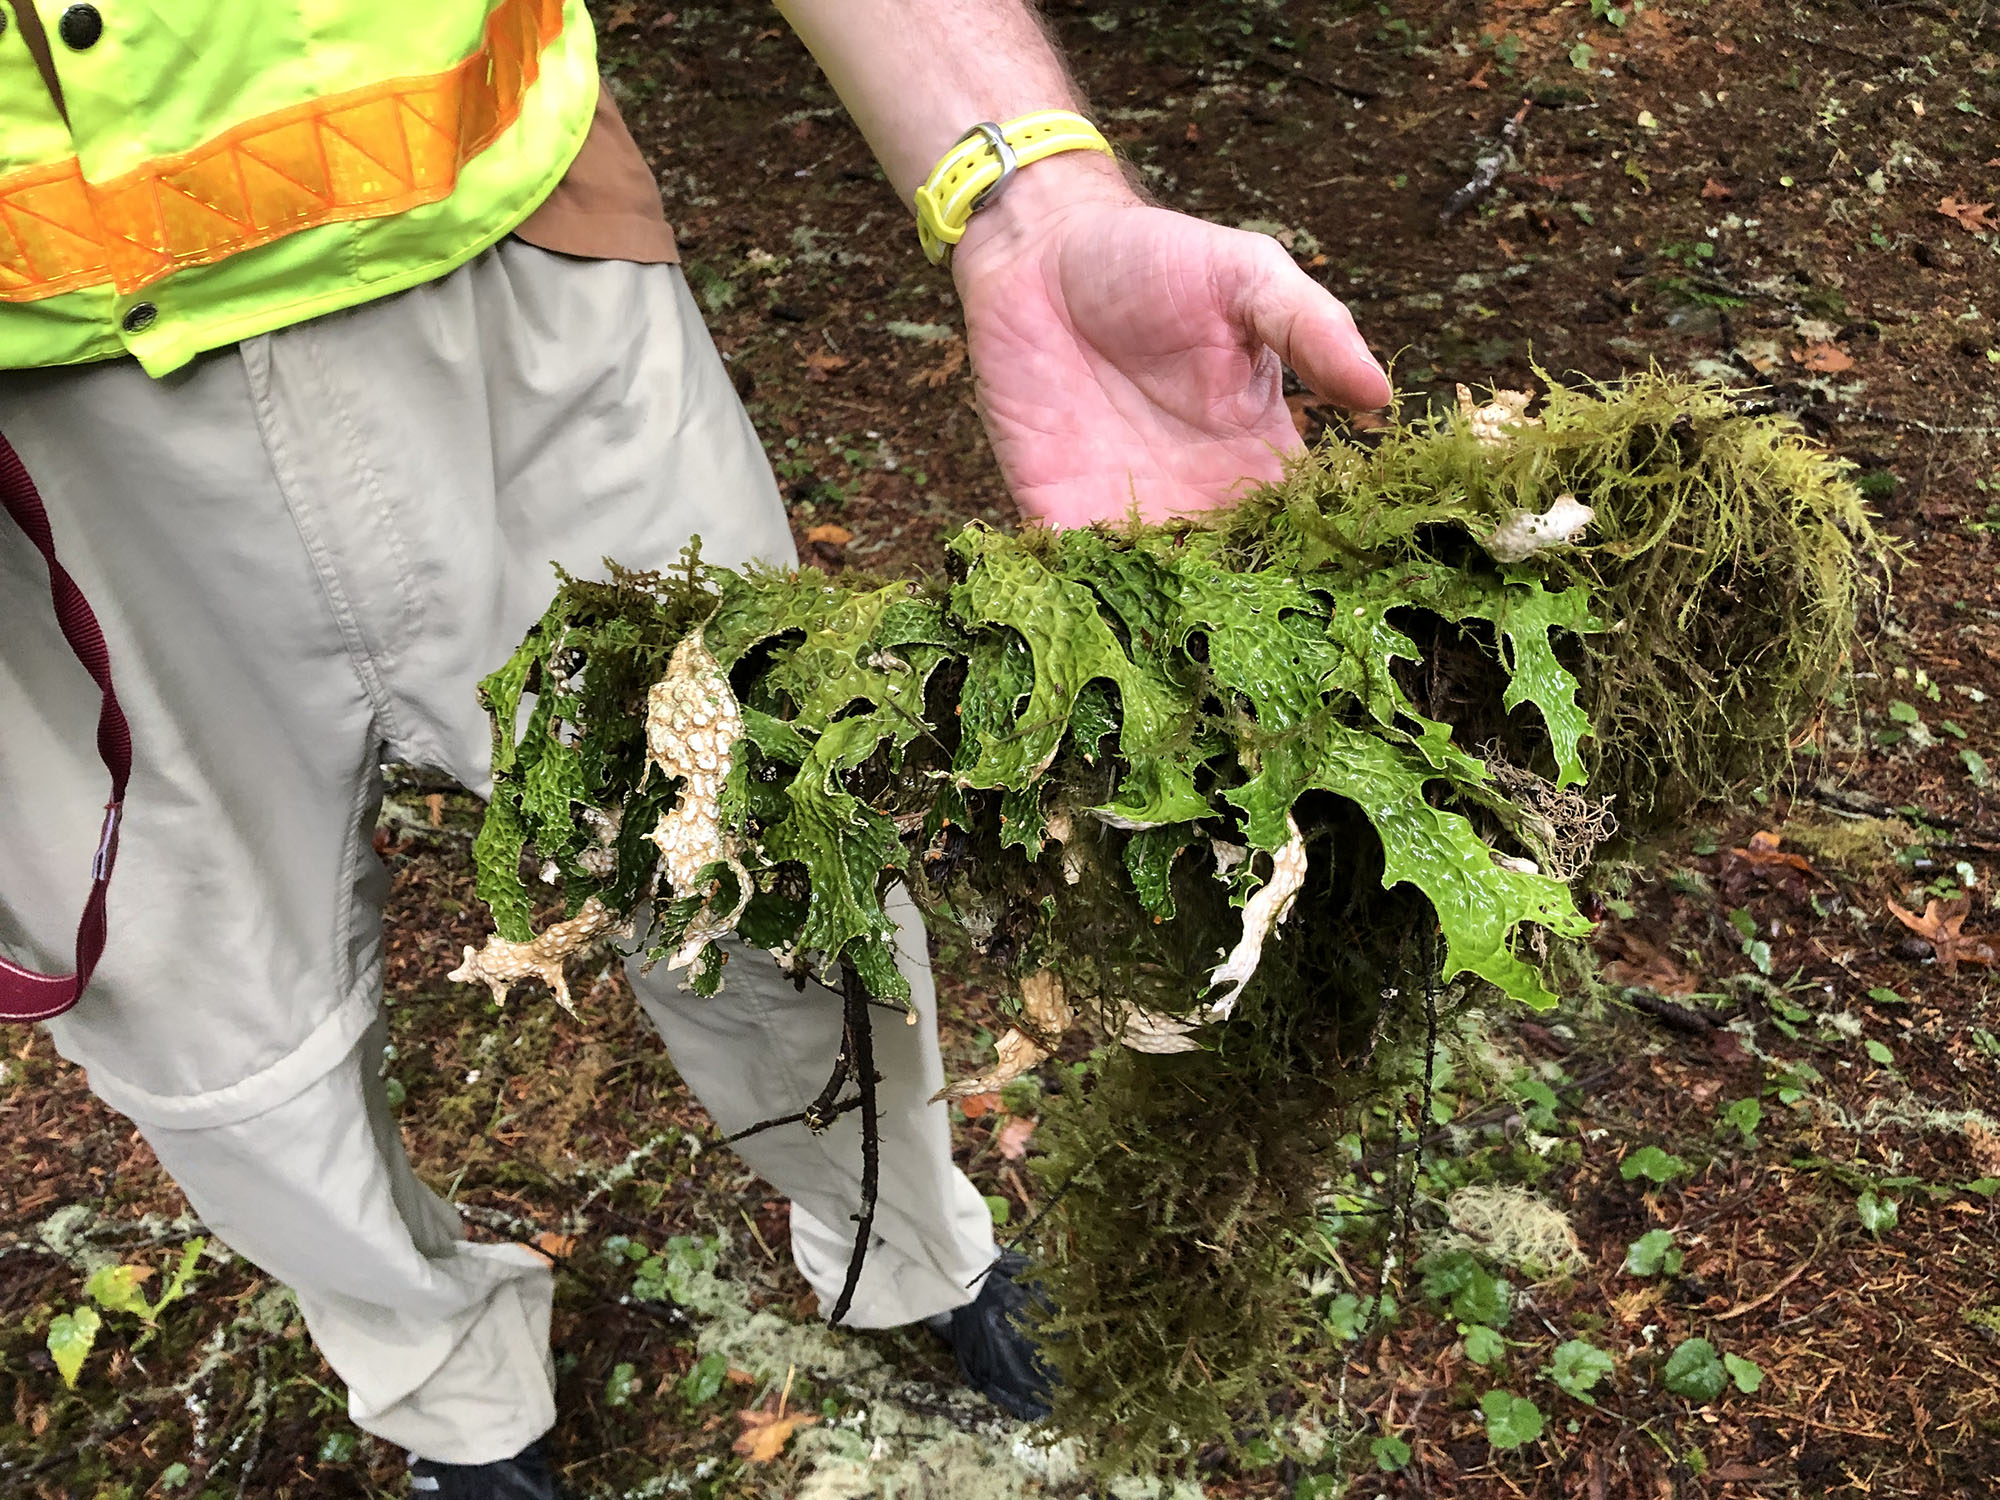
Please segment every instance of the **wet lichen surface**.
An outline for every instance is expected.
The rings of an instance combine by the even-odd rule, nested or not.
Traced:
[[[1261,221],[1348,299],[1418,407],[1462,378],[1528,387],[1527,361],[1602,377],[1648,364],[1756,384],[1847,458],[1907,560],[1868,620],[1857,682],[1833,702],[1790,777],[1745,787],[1739,813],[1692,806],[1578,894],[1597,926],[1598,983],[1559,973],[1557,1012],[1444,1002],[1442,1067],[1415,1073],[1312,1158],[1258,1164],[1330,1196],[1298,1206],[1324,1232],[1286,1301],[1217,1308],[1217,1337],[1306,1330],[1231,1436],[1194,1454],[1188,1481],[1213,1495],[1977,1494],[1996,1466],[2000,1031],[1987,985],[1996,632],[1991,530],[1994,238],[1938,208],[1992,199],[1994,32],[1976,16],[1930,8],[1703,8],[1360,8],[1060,6],[1053,15],[1124,147],[1164,194],[1228,222]],[[565,1473],[583,1495],[1142,1493],[1076,1477],[1090,1452],[1042,1453],[959,1397],[929,1337],[824,1334],[787,1262],[783,1208],[734,1164],[601,963],[574,977],[581,1024],[525,991],[502,1013],[441,978],[487,930],[470,885],[475,808],[454,791],[402,774],[378,840],[398,879],[391,934],[392,1094],[421,1172],[465,1207],[477,1234],[538,1238],[557,1259]],[[614,84],[664,180],[691,269],[779,469],[807,557],[832,573],[945,571],[942,539],[966,519],[1006,515],[977,438],[946,287],[909,252],[899,214],[789,39],[737,11],[638,5],[603,11]],[[157,1298],[199,1228],[141,1147],[39,1043],[20,1041],[0,1092],[2,1489],[45,1496],[399,1494],[399,1457],[353,1432],[282,1291],[210,1255],[157,1319],[110,1309],[69,1394],[46,1342],[106,1263],[151,1267],[139,1290]],[[1026,1078],[957,1107],[961,1156],[1015,1231],[1104,1143],[1047,1122],[1115,1088],[1119,1069],[1196,1070],[1203,1057],[1137,1063],[1074,1038]],[[987,1067],[1011,982],[1001,966],[944,936],[948,1045],[961,1075]],[[1489,194],[1440,229],[1435,217],[1526,98],[1533,100]],[[1425,1141],[1411,1218],[1421,1262],[1377,1282],[1416,1135]],[[811,1416],[770,1463],[731,1451],[789,1385],[785,1414]],[[1251,1169],[1215,1151],[1212,1209]],[[1111,1237],[1077,1243],[1074,1264],[1117,1267]],[[1165,1095],[1152,1135],[1170,1140],[1178,1114]]]

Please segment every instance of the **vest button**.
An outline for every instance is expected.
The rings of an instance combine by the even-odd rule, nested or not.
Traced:
[[[136,334],[142,332],[154,324],[158,316],[157,306],[150,302],[139,302],[129,308],[122,318],[122,327],[128,334]]]
[[[96,6],[86,3],[70,5],[61,15],[58,25],[58,32],[62,41],[73,50],[87,50],[100,39],[103,29],[102,17]]]

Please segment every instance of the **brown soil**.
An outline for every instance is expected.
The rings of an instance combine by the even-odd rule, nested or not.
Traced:
[[[1847,700],[1831,707],[1804,773],[1636,858],[1601,891],[1610,993],[1555,1022],[1509,1022],[1499,1045],[1562,1069],[1556,1150],[1535,1167],[1520,1115],[1477,1086],[1450,1102],[1471,1133],[1438,1142],[1437,1184],[1476,1172],[1528,1181],[1573,1217],[1590,1270],[1532,1293],[1501,1367],[1478,1370],[1448,1320],[1413,1311],[1349,1366],[1347,1401],[1415,1450],[1407,1467],[1357,1480],[1357,1496],[1972,1496],[2000,1466],[2000,1141],[1970,1111],[2000,1112],[2000,1012],[1990,983],[2000,822],[1985,767],[2000,763],[2000,231],[1963,209],[2000,195],[2000,13],[1926,3],[1554,5],[1545,0],[1138,4],[1061,0],[1051,15],[1110,131],[1162,200],[1274,233],[1348,302],[1413,405],[1447,398],[1455,381],[1529,385],[1540,370],[1605,378],[1652,364],[1737,380],[1849,457],[1907,555]],[[906,218],[799,46],[765,12],[636,2],[602,7],[607,72],[662,181],[695,286],[779,471],[808,558],[878,571],[934,566],[959,523],[1009,514],[979,429],[948,279],[922,263]],[[558,1321],[567,1481],[604,1496],[716,1459],[698,1494],[784,1493],[784,1467],[747,1471],[728,1452],[750,1390],[691,1404],[673,1386],[694,1360],[688,1320],[670,1303],[635,1300],[604,1242],[712,1234],[763,1305],[802,1312],[780,1205],[725,1154],[685,1148],[714,1135],[612,980],[582,996],[589,1026],[554,1019],[538,996],[495,1014],[441,977],[482,924],[470,891],[466,801],[447,794],[430,828],[420,783],[397,792],[420,816],[381,838],[397,876],[390,988],[402,1119],[417,1163],[491,1234],[542,1234],[563,1265]],[[399,1494],[398,1456],[347,1427],[331,1377],[247,1266],[212,1266],[144,1348],[137,1323],[108,1322],[76,1393],[65,1393],[43,1344],[50,1318],[81,1300],[81,1276],[35,1236],[57,1210],[86,1204],[88,1242],[160,1268],[193,1229],[144,1147],[35,1036],[9,1042],[0,1127],[0,1492],[32,1496]],[[1763,1385],[1700,1405],[1663,1390],[1660,1352],[1693,1335],[1759,1366]],[[1038,1190],[997,1148],[1005,1114],[966,1120],[959,1141],[976,1180],[1023,1215]],[[1494,1386],[1532,1395],[1549,1421],[1541,1441],[1504,1453],[1487,1444],[1476,1399]],[[1586,1407],[1536,1375],[1572,1336],[1612,1351],[1619,1371]],[[1221,1464],[1201,1476],[1215,1495],[1341,1494],[1293,1464],[1240,1471]],[[975,1057],[987,999],[955,961],[947,998],[957,1060]],[[1957,955],[1894,916],[1958,892],[1971,898]],[[1686,1260],[1675,1276],[1624,1274],[1626,1246],[1651,1227],[1673,1228]],[[1486,194],[1442,223],[1440,214],[1514,119],[1513,153]],[[1656,1188],[1619,1167],[1647,1144],[1684,1157],[1692,1173]],[[914,1378],[946,1373],[922,1339],[884,1343]],[[1302,1353],[1300,1385],[1338,1383],[1339,1351]],[[1743,1098],[1762,1103],[1754,1143],[1717,1117]],[[1899,1211],[1871,1233],[1856,1213],[1863,1192]],[[523,1038],[496,1067],[487,1037]],[[201,1368],[212,1334],[232,1355]],[[1302,425],[1329,417],[1300,395]]]

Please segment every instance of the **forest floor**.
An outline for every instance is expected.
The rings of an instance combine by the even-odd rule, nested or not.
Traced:
[[[1469,1186],[1552,1204],[1573,1225],[1581,1258],[1558,1280],[1524,1277],[1497,1310],[1412,1281],[1388,1327],[1350,1343],[1372,1271],[1331,1252],[1324,1347],[1299,1351],[1298,1385],[1343,1392],[1351,1430],[1318,1458],[1209,1455],[1177,1489],[1128,1482],[1095,1493],[1331,1497],[1979,1496],[1993,1492],[2000,1452],[2000,799],[2000,217],[2000,13],[1985,3],[1225,0],[1177,4],[1058,0],[1049,11],[1106,126],[1162,200],[1274,235],[1348,304],[1417,411],[1454,387],[1663,368],[1750,386],[1847,459],[1905,556],[1856,669],[1789,784],[1755,789],[1600,877],[1602,985],[1550,1018],[1488,1014],[1483,1035],[1454,1038],[1421,1186],[1430,1224]],[[927,1336],[826,1334],[788,1257],[785,1209],[725,1151],[613,973],[582,987],[583,1026],[527,992],[503,1012],[442,977],[485,926],[469,878],[475,806],[455,789],[393,774],[377,845],[396,875],[389,929],[390,1091],[420,1173],[463,1208],[476,1235],[535,1241],[556,1261],[561,1464],[578,1496],[997,1497],[1086,1493],[1073,1461],[960,1393]],[[881,572],[939,565],[942,539],[971,517],[1003,522],[1010,508],[982,442],[953,297],[806,55],[761,6],[600,5],[607,74],[662,182],[694,285],[775,464],[808,560]],[[402,1455],[355,1430],[285,1291],[210,1245],[178,1300],[159,1297],[200,1228],[141,1142],[36,1035],[0,1054],[0,1494],[28,1497],[400,1496]],[[960,1157],[1005,1222],[1037,1205],[1032,1086],[957,1120]],[[991,997],[962,953],[941,953],[949,1062],[970,1069],[990,1046]],[[51,1328],[75,1338],[91,1271],[106,1310],[72,1391],[48,1351]],[[1440,213],[1512,126],[1492,190],[1444,221]],[[1330,418],[1298,396],[1302,428]]]

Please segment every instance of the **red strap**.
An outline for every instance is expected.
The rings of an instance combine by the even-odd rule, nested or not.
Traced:
[[[97,734],[97,749],[111,776],[111,793],[92,867],[93,885],[77,931],[75,973],[51,976],[20,967],[0,956],[0,1022],[33,1022],[70,1010],[87,986],[106,941],[106,899],[117,852],[119,821],[132,763],[131,732],[114,693],[109,657],[100,624],[78,586],[56,557],[50,525],[40,495],[10,442],[0,435],[0,503],[41,553],[48,568],[51,595],[60,627],[73,652],[98,685],[102,695]]]

